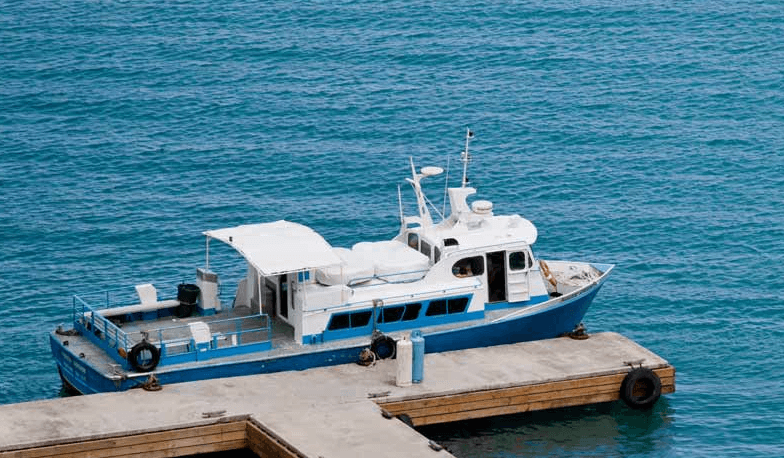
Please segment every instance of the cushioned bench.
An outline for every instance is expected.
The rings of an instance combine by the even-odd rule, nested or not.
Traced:
[[[159,310],[178,306],[180,303],[177,299],[172,300],[158,301],[156,288],[151,284],[143,284],[134,286],[140,299],[140,304],[124,306],[106,309],[98,310],[97,313],[105,317],[110,317],[119,316],[136,313],[155,312]]]

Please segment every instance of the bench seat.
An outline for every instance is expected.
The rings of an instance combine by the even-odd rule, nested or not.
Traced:
[[[105,309],[98,310],[97,313],[104,317],[112,317],[116,316],[136,313],[151,312],[178,306],[180,303],[177,299],[171,300],[159,301],[151,303],[138,304]]]

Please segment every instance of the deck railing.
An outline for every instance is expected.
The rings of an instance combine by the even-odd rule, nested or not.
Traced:
[[[156,321],[150,320],[150,327],[142,331],[138,325],[134,326],[135,330],[126,332],[115,321],[102,315],[102,311],[138,302],[138,297],[134,300],[132,295],[116,290],[87,296],[97,300],[100,306],[96,306],[80,296],[73,296],[73,327],[102,349],[111,358],[128,370],[130,366],[126,358],[132,347],[145,339],[160,349],[161,353],[160,364],[171,364],[266,350],[271,348],[271,322],[266,314],[249,315],[223,319],[213,317],[200,317],[201,320],[188,320],[192,322],[202,322],[206,324],[210,337],[209,342],[196,342],[189,324],[156,328]]]

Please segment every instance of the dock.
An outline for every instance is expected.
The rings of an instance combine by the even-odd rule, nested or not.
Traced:
[[[425,355],[424,382],[407,387],[395,386],[396,360],[382,360],[369,367],[353,364],[295,371],[166,385],[159,391],[131,390],[127,392],[81,396],[0,406],[0,458],[19,457],[177,457],[220,451],[247,449],[262,457],[293,457],[324,458],[350,456],[397,457],[447,457],[452,455],[410,427],[619,400],[622,380],[634,366],[653,370],[661,381],[661,394],[675,392],[675,368],[661,357],[618,333],[597,333],[584,340],[562,338]]]

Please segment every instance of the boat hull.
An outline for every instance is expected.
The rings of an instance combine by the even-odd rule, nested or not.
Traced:
[[[531,307],[531,313],[522,308],[521,313],[510,311],[509,317],[450,330],[430,333],[423,329],[426,353],[433,353],[499,345],[557,337],[573,330],[581,321],[603,283],[603,279],[575,294]],[[160,384],[166,384],[294,370],[302,370],[317,367],[351,363],[356,362],[360,351],[368,346],[369,342],[336,348],[320,349],[315,344],[309,352],[272,357],[258,352],[258,358],[235,362],[217,362],[174,370],[163,367],[154,373]],[[55,332],[50,337],[51,348],[64,383],[82,394],[121,391],[142,386],[147,378],[146,374],[129,377],[119,375],[107,376],[88,361],[75,355]]]

